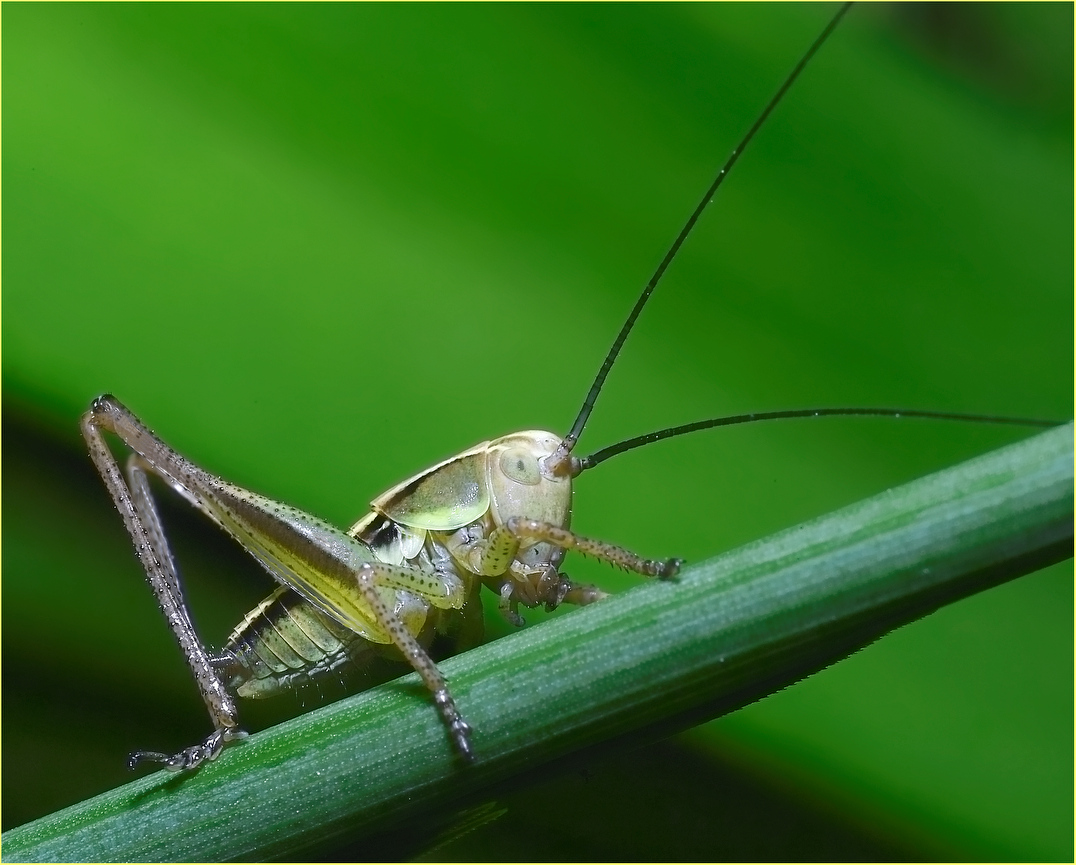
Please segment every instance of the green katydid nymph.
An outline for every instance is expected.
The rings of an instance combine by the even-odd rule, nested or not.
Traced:
[[[647,577],[673,579],[682,564],[679,558],[646,559],[620,546],[579,536],[570,529],[573,479],[613,455],[660,439],[718,426],[780,418],[849,415],[900,416],[1050,426],[1052,422],[889,408],[819,408],[710,419],[633,438],[582,458],[573,453],[605,381],[642,309],[724,179],[770,114],[848,9],[841,9],[801,59],[720,170],[651,277],[611,347],[570,431],[565,435],[543,431],[518,432],[485,441],[422,472],[373,499],[371,512],[345,531],[307,513],[229,483],[192,463],[164,443],[112,395],[100,396],[81,420],[93,459],[125,523],[150,584],[187,661],[208,710],[214,730],[203,741],[174,754],[136,750],[129,763],[158,762],[173,770],[191,769],[218,756],[228,742],[243,738],[235,699],[268,697],[348,665],[363,664],[375,653],[385,653],[412,666],[428,687],[458,753],[465,759],[475,756],[470,727],[427,648],[437,635],[473,634],[480,626],[482,586],[496,594],[500,611],[512,624],[523,624],[518,608],[596,603],[605,595],[598,587],[574,584],[560,569],[566,553],[575,550]],[[170,548],[147,480],[150,473],[158,476],[253,555],[280,586],[248,614],[218,651],[208,649],[193,626]],[[123,472],[104,439],[106,433],[118,437],[132,452]]]

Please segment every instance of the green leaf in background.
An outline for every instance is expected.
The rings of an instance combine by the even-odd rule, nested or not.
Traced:
[[[78,415],[98,392],[112,390],[188,457],[236,481],[346,525],[385,487],[475,442],[519,428],[565,429],[633,298],[722,160],[832,12],[825,6],[12,5],[2,7],[4,103],[4,828],[120,784],[123,754],[133,747],[179,748],[205,735],[205,715],[76,433]],[[668,275],[610,379],[582,448],[721,413],[821,405],[883,405],[1072,418],[1072,6],[856,7],[752,145]],[[758,835],[781,825],[809,826],[781,858],[839,858],[825,838],[883,839],[850,858],[1072,858],[1072,570],[1068,562],[944,610],[806,681],[689,735],[697,776],[759,792],[757,818],[731,821]],[[738,429],[686,438],[618,458],[579,484],[574,526],[647,553],[698,561],[1023,436],[1021,432],[943,424],[850,420]],[[179,509],[170,514],[199,624],[218,643],[268,586],[243,557]],[[495,834],[517,808],[472,834],[476,849],[498,858],[528,858],[526,838]],[[248,708],[253,727],[340,695],[333,682],[286,705]],[[572,576],[626,590],[634,581],[570,560]],[[688,810],[710,828],[723,807],[697,790]],[[641,785],[664,790],[660,761],[631,757],[623,765],[649,767]],[[666,858],[678,858],[674,824],[635,826],[670,838]]]

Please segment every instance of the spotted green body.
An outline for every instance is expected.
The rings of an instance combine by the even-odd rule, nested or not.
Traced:
[[[346,533],[355,543],[350,555],[390,565],[405,566],[431,576],[415,589],[384,587],[378,590],[399,620],[425,649],[437,635],[450,639],[453,650],[480,640],[482,623],[476,597],[483,584],[510,598],[509,606],[558,605],[565,594],[557,568],[565,550],[534,539],[491,549],[491,538],[504,534],[504,521],[510,516],[525,516],[568,529],[571,509],[571,477],[543,477],[538,461],[554,452],[561,440],[550,432],[530,431],[479,444],[395,486],[372,502],[373,509]],[[240,697],[268,697],[325,674],[335,673],[350,665],[368,663],[375,651],[400,660],[389,635],[370,612],[357,588],[339,590],[327,598],[325,574],[303,578],[295,568],[277,569],[275,575],[285,583],[248,614],[230,636],[221,654],[230,661],[225,669],[228,683]],[[434,604],[430,595],[441,590],[444,601]],[[248,550],[259,546],[248,539]]]

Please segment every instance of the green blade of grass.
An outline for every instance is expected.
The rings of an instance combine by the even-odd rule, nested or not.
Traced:
[[[675,582],[654,583],[475,650],[442,664],[461,710],[474,728],[475,764],[462,765],[414,675],[294,719],[227,750],[218,761],[186,776],[157,773],[3,834],[5,861],[279,859],[319,845],[343,843],[411,821],[418,826],[436,808],[456,808],[491,785],[589,746],[630,737],[649,737],[732,710],[838,660],[888,631],[954,600],[1073,555],[1073,428],[1070,424],[879,495],[812,522],[691,567]]]

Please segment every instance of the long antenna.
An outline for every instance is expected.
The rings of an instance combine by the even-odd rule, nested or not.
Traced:
[[[838,416],[876,416],[892,418],[908,417],[1049,428],[1062,425],[1069,421],[1059,421],[921,410],[900,410],[885,408],[817,408],[753,413],[708,419],[665,429],[638,436],[602,449],[586,457],[575,461],[579,472],[591,468],[613,456],[644,445],[664,439],[717,427],[781,419]]]
[[[853,3],[847,2],[841,7],[800,60],[724,164],[686,222],[643,290],[610,349],[583,403],[579,413],[570,431],[556,451],[546,461],[545,468],[554,474],[575,474],[579,469],[572,465],[570,456],[594,407],[605,381],[639,315],[668,267],[739,157],[811,59],[835,28]]]

